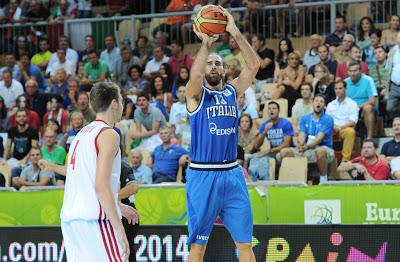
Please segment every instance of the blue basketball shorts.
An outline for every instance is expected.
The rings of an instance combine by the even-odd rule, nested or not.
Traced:
[[[244,243],[250,243],[253,231],[253,219],[250,200],[243,172],[240,166],[235,167],[227,170],[201,170],[190,168],[187,169],[186,178],[186,186],[188,225],[189,236],[188,241],[188,245],[195,243],[196,244],[206,245],[216,219],[219,216],[235,242]]]

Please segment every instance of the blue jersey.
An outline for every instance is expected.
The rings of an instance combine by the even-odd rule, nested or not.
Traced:
[[[204,86],[199,106],[194,112],[190,113],[191,139],[190,156],[192,163],[223,163],[236,161],[237,153],[238,131],[238,111],[236,103],[236,92],[233,86],[227,85],[221,90],[211,90]]]

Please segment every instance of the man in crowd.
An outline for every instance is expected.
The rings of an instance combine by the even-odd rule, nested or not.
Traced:
[[[344,16],[338,15],[335,20],[335,32],[334,32],[326,37],[325,42],[327,44],[330,46],[334,46],[337,47],[342,44],[343,39],[344,41],[344,36],[347,34],[353,34],[352,32],[348,30],[346,23],[346,19]]]
[[[389,93],[386,108],[390,118],[393,118],[400,115],[399,103],[400,99],[400,34],[398,34],[396,40],[396,45],[394,45],[388,55],[388,61],[386,66],[390,73],[390,78]]]
[[[380,158],[386,161],[390,166],[392,177],[393,179],[400,180],[400,117],[395,117],[392,124],[392,128],[394,135],[393,139],[385,143],[382,148],[380,154]]]
[[[40,93],[39,90],[36,80],[31,79],[27,81],[25,87],[26,91],[25,96],[27,100],[26,103],[26,107],[31,110],[37,112],[40,118],[41,119],[47,111],[47,102],[49,101],[50,97],[49,95]]]
[[[327,67],[329,71],[330,75],[330,76],[333,80],[336,73],[336,70],[338,65],[336,61],[330,58],[329,51],[329,47],[325,44],[318,46],[318,55],[321,63]],[[314,76],[314,70],[316,65],[313,65],[309,68],[308,73],[309,74]]]
[[[184,43],[179,40],[175,40],[170,44],[172,56],[170,57],[168,62],[171,66],[173,75],[176,77],[177,76],[179,67],[183,65],[187,66],[190,71],[191,65],[192,67],[193,60],[192,56],[185,52],[184,51]]]
[[[66,153],[65,149],[61,146],[57,144],[56,137],[56,132],[52,129],[47,127],[44,133],[44,144],[41,149],[42,157],[44,160],[48,161],[57,165],[64,165],[66,157]],[[55,175],[56,179],[56,184],[59,185],[64,185],[65,181],[65,176],[64,176],[57,174]]]
[[[47,170],[43,170],[38,166],[39,161],[42,157],[41,151],[39,147],[35,146],[30,149],[29,160],[31,164],[25,167],[22,171],[20,177],[13,177],[12,182],[13,186],[18,189],[23,186],[44,186],[53,184],[54,176],[54,172]]]
[[[258,114],[257,110],[254,105],[247,102],[246,99],[245,93],[242,94],[242,95],[238,97],[237,101],[237,105],[239,113],[239,116],[245,113],[250,115],[253,120],[257,119],[258,118]]]
[[[160,140],[159,135],[159,128],[166,126],[166,120],[164,116],[160,110],[156,107],[150,104],[150,99],[148,93],[143,92],[138,95],[137,100],[137,107],[134,114],[135,123],[131,125],[130,132],[129,134],[133,141],[139,144],[142,144],[142,146],[151,152],[154,150],[155,146],[159,144]],[[148,148],[145,143],[147,140],[150,144]],[[145,128],[142,131],[142,125]]]
[[[335,156],[334,151],[332,148],[333,145],[332,140],[332,135],[334,127],[334,122],[332,117],[324,113],[325,105],[325,97],[318,93],[313,100],[313,113],[303,116],[300,120],[300,131],[296,148],[283,148],[280,152],[281,158],[290,157],[306,157],[308,162],[316,162],[317,164],[320,175],[320,182],[326,182],[328,179],[327,174],[328,164],[334,160]]]
[[[120,51],[119,47],[116,46],[115,37],[112,35],[107,35],[105,38],[104,42],[105,42],[106,49],[101,52],[100,59],[105,62],[108,66],[110,72],[114,72],[117,62],[120,58]]]
[[[4,103],[7,109],[10,109],[15,106],[15,102],[17,97],[23,94],[23,88],[20,82],[12,78],[12,72],[8,70],[5,70],[3,74],[2,81],[0,81],[0,96],[4,99]]]
[[[88,58],[89,52],[96,51],[95,48],[95,44],[94,39],[92,35],[86,35],[84,39],[85,46],[86,48],[78,53],[79,57],[79,61],[85,63],[89,62],[89,56]]]
[[[258,158],[261,158],[267,155],[276,159],[277,154],[284,148],[290,147],[291,142],[291,138],[293,135],[293,129],[291,123],[287,119],[279,117],[280,107],[278,103],[272,101],[268,103],[268,115],[269,119],[262,124],[259,129],[259,133],[256,139],[255,144],[255,148],[260,148],[263,144],[265,139],[269,141],[270,147],[267,151],[260,151],[257,155]],[[256,173],[260,175],[266,173],[266,177],[262,177],[259,179],[267,179],[268,170],[262,171],[261,169],[266,167],[260,167]],[[254,173],[251,167],[255,165],[251,162],[257,161],[257,158],[251,160],[249,171],[252,173]],[[274,180],[274,177],[270,178]]]
[[[21,109],[25,110],[26,111],[26,115],[29,126],[35,129],[39,130],[40,126],[40,122],[41,120],[39,117],[38,113],[34,111],[27,108],[27,100],[25,95],[20,95],[16,100],[16,106],[17,110],[16,112],[11,114],[8,120],[8,128],[12,128],[16,126],[17,126],[16,118],[17,112]]]
[[[97,52],[92,50],[87,52],[88,61],[84,66],[84,70],[83,77],[81,81],[81,84],[86,87],[81,89],[84,91],[90,91],[90,90],[95,83],[103,81],[108,77],[109,73],[109,69],[107,65],[104,61],[100,60],[99,59]]]
[[[9,71],[12,72],[12,78],[16,80],[20,79],[19,78],[19,68],[16,63],[15,55],[12,53],[6,53],[5,56],[4,62],[5,64],[6,65],[1,68],[0,69],[0,77],[2,77],[2,76],[5,71]]]
[[[313,105],[312,101],[313,89],[312,85],[308,82],[305,82],[300,88],[300,93],[302,98],[296,102],[292,109],[292,115],[291,119],[294,132],[294,136],[297,137],[299,133],[299,120],[304,116],[313,112]]]
[[[79,57],[78,53],[73,49],[69,47],[70,45],[70,41],[68,37],[64,36],[60,36],[59,39],[58,45],[58,49],[60,49],[64,50],[64,55],[66,60],[70,61],[73,65],[75,69],[78,63]],[[48,65],[48,67],[51,67],[54,63],[59,62],[58,50],[57,49],[57,53],[53,53]]]
[[[57,57],[57,60],[53,63],[49,63],[49,64],[46,70],[46,75],[50,75],[51,80],[54,82],[55,80],[55,76],[56,72],[59,68],[63,68],[66,72],[68,76],[68,78],[71,77],[75,77],[75,72],[76,66],[70,61],[66,58],[66,54],[64,49],[59,48],[56,53]]]
[[[89,101],[89,97],[88,93],[84,92],[82,92],[79,94],[78,101],[78,107],[79,111],[83,114],[85,121],[86,125],[87,124],[91,122],[96,119],[96,114],[93,109],[90,108]]]
[[[389,177],[389,167],[385,160],[379,159],[376,151],[377,147],[374,141],[370,139],[363,140],[363,143],[361,152],[361,156],[357,157],[353,159],[349,162],[342,162],[336,171],[341,172],[347,172],[348,176],[352,179],[357,180],[387,180]]]
[[[351,76],[345,80],[347,87],[347,96],[356,102],[361,112],[361,117],[363,118],[367,131],[367,138],[372,138],[375,126],[375,122],[374,108],[377,95],[377,91],[373,80],[368,76],[361,73],[361,64],[358,62],[350,62],[348,69],[348,74]]]
[[[142,163],[143,159],[143,157],[142,153],[138,150],[133,149],[131,152],[131,164],[133,172],[133,174],[138,184],[152,184],[152,170],[148,167]]]
[[[38,130],[31,127],[28,122],[26,110],[21,108],[16,113],[16,120],[17,126],[13,127],[8,130],[8,136],[6,146],[4,151],[3,156],[2,164],[8,164],[11,168],[20,167],[24,166],[28,159],[31,148],[37,146],[39,141],[38,134]],[[14,150],[11,149],[14,148]]]
[[[179,166],[184,166],[186,161],[188,157],[188,152],[180,146],[175,145],[171,143],[172,134],[169,127],[160,128],[160,137],[162,141],[161,145],[157,146],[152,154],[153,164],[153,183],[156,184],[164,182],[175,182],[177,178],[177,174]]]
[[[44,115],[42,120],[43,126],[47,125],[49,119],[53,119],[57,121],[63,133],[67,132],[68,125],[69,113],[67,110],[62,107],[62,99],[60,95],[54,95],[49,102],[50,106],[50,110]]]
[[[47,84],[43,76],[40,71],[39,67],[35,65],[31,64],[30,58],[28,54],[24,53],[20,55],[19,72],[19,81],[24,87],[26,82],[26,81],[32,78],[33,78],[38,82],[39,88],[43,93],[47,89]]]
[[[326,112],[329,115],[334,119],[334,136],[339,137],[343,142],[342,157],[342,161],[346,162],[350,160],[354,144],[355,136],[355,126],[358,121],[359,109],[356,103],[350,98],[346,96],[347,86],[346,82],[342,80],[338,80],[335,84],[335,93],[337,98],[328,104]]]
[[[42,75],[45,75],[46,69],[51,58],[52,54],[49,50],[49,43],[47,38],[41,38],[39,41],[39,52],[32,56],[31,63],[39,67]]]
[[[138,57],[134,56],[133,55],[131,47],[126,45],[127,46],[122,46],[120,49],[120,59],[118,59],[115,65],[113,74],[113,81],[124,86],[127,81],[129,77],[129,73],[128,71],[131,66],[137,64],[135,65],[140,65],[140,60]]]
[[[60,68],[58,69],[57,69],[54,80],[55,80],[51,87],[49,91],[49,93],[54,94],[58,94],[62,96],[68,95],[68,77],[66,71],[65,72],[64,68]]]
[[[336,72],[336,78],[345,79],[349,77],[348,70],[348,65],[352,62],[359,62],[361,65],[361,70],[363,74],[368,74],[368,67],[366,63],[362,61],[361,60],[362,55],[361,50],[357,45],[353,45],[350,50],[349,55],[351,59],[351,61],[345,61],[338,65]]]
[[[160,68],[161,64],[166,63],[168,63],[169,59],[164,53],[163,49],[160,47],[155,47],[153,50],[153,59],[150,60],[146,65],[145,69],[143,73],[144,77],[150,79],[159,73]]]
[[[355,39],[353,35],[349,34],[346,34],[343,38],[343,40],[340,46],[335,49],[335,53],[330,50],[330,53],[333,53],[333,56],[334,58],[339,64],[346,61],[351,61],[349,54],[351,48],[354,44],[355,43]],[[331,49],[332,47],[329,48]]]
[[[239,70],[241,70],[245,65],[245,61],[239,46],[233,37],[230,37],[229,43],[230,45],[231,50],[231,54],[227,55],[224,59],[224,63],[226,63],[230,61],[231,60],[236,60],[239,62],[240,66]]]
[[[306,51],[303,58],[303,65],[308,69],[312,66],[317,64],[320,63],[320,59],[318,53],[318,47],[320,46],[321,42],[321,36],[317,34],[314,34],[310,36],[311,48],[307,50]]]

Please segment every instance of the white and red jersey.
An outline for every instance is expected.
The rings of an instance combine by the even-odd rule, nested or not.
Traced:
[[[106,219],[106,215],[99,202],[95,189],[96,170],[98,150],[97,145],[97,138],[102,131],[111,127],[102,121],[95,120],[83,128],[76,136],[72,142],[68,153],[67,176],[65,187],[63,204],[61,212],[61,219],[66,222],[73,220],[102,220]],[[119,216],[121,215],[118,203],[118,193],[120,189],[121,151],[120,150],[113,160],[112,173],[110,180],[110,184]]]

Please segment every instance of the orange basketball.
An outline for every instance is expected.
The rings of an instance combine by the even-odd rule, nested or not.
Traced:
[[[227,23],[227,18],[219,8],[215,5],[207,5],[202,8],[196,15],[194,20],[194,24],[197,30],[210,36],[222,34],[225,31]]]

